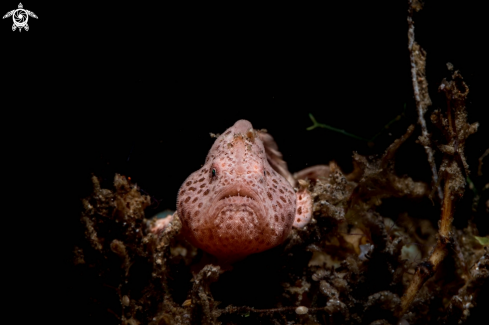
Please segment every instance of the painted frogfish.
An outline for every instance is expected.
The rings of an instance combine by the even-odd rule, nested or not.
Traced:
[[[264,131],[254,129],[248,120],[239,120],[216,139],[208,154],[204,165],[188,177],[179,190],[177,201],[177,212],[182,222],[182,232],[193,245],[217,257],[220,261],[228,263],[239,260],[251,254],[265,251],[282,243],[287,237],[293,227],[302,228],[310,221],[312,213],[312,201],[310,193],[305,188],[297,189],[297,182],[288,171],[276,144],[272,137]]]

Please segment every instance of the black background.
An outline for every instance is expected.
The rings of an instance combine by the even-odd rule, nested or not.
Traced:
[[[57,298],[47,300],[59,310],[72,310],[76,292],[54,290],[58,279],[68,278],[63,289],[69,288],[69,261],[74,228],[80,213],[80,199],[90,194],[90,174],[96,174],[109,187],[115,172],[128,176],[160,203],[149,208],[149,213],[174,208],[178,188],[187,176],[201,166],[213,141],[208,132],[221,133],[240,118],[249,119],[256,128],[266,128],[275,138],[291,171],[334,160],[348,173],[353,150],[368,155],[381,153],[416,120],[407,47],[407,4],[403,1],[377,1],[329,2],[321,4],[209,4],[145,2],[74,2],[59,4],[23,1],[24,8],[33,11],[39,18],[29,18],[30,31],[11,32],[12,18],[1,20],[0,31],[2,66],[2,133],[5,189],[10,193],[8,208],[14,211],[6,217],[5,231],[10,235],[3,238],[6,264],[17,275],[20,269],[25,288],[17,290],[19,302],[35,292],[37,299],[54,292]],[[472,171],[476,170],[477,160],[489,145],[487,118],[487,22],[481,1],[428,1],[424,9],[414,15],[416,39],[427,52],[427,76],[434,109],[442,103],[436,90],[442,78],[450,76],[445,64],[450,61],[462,74],[470,89],[468,108],[470,122],[480,122],[479,132],[467,142],[467,154]],[[398,154],[398,171],[428,181],[430,175],[422,147],[412,138]],[[307,114],[312,113],[318,121],[366,138],[376,134],[391,120],[404,111],[403,117],[377,139],[372,148],[364,142],[322,129],[305,131],[312,124]],[[2,15],[18,6],[16,1],[3,1],[0,7]],[[39,290],[33,283],[43,285]]]

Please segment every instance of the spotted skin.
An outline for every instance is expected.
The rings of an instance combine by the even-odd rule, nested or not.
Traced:
[[[230,262],[242,259],[248,255],[269,249],[282,243],[287,237],[293,226],[302,227],[311,220],[312,202],[309,192],[304,189],[296,193],[291,184],[269,165],[265,148],[261,138],[264,133],[253,129],[251,123],[245,120],[239,120],[216,139],[208,154],[204,165],[186,179],[179,191],[177,201],[177,211],[182,223],[182,229],[188,240],[197,247],[217,257],[222,261]]]

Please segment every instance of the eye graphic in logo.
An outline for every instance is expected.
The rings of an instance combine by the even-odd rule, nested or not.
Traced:
[[[37,19],[38,17],[32,12],[28,10],[23,9],[23,7],[22,3],[19,3],[18,8],[9,12],[3,16],[3,19],[12,16],[14,24],[12,26],[12,31],[14,31],[18,28],[20,33],[23,27],[27,32],[29,29],[29,27],[27,23],[28,21],[29,16]]]

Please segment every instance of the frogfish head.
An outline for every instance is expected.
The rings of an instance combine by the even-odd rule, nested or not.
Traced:
[[[275,172],[268,162],[263,144],[258,135],[260,131],[254,130],[250,122],[240,119],[230,128],[217,138],[210,151],[202,168],[191,174],[184,183],[179,192],[177,202],[178,213],[182,221],[183,231],[190,242],[196,246],[226,262],[233,262],[253,253],[260,252],[280,244],[287,236],[291,229],[295,207],[294,192],[285,186],[286,180]],[[282,193],[288,190],[282,197],[282,202],[277,204],[273,194],[278,187]]]

